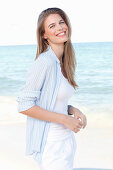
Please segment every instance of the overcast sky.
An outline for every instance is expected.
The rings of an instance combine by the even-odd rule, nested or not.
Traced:
[[[72,42],[86,42],[109,41],[113,41],[113,0],[39,0],[1,0],[0,5],[0,45],[7,45],[28,44],[36,44],[36,29],[38,16],[41,11],[49,7],[58,7],[62,9],[66,12],[70,19],[72,27]]]

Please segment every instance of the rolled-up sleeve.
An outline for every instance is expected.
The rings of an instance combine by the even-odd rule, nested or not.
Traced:
[[[36,101],[39,99],[41,91],[41,89],[43,86],[44,82],[47,72],[48,65],[47,60],[45,57],[41,56],[38,56],[40,57],[36,60],[34,62],[28,71],[27,76],[26,83],[21,89],[18,96],[17,97],[16,101],[18,102],[18,112],[21,112],[29,109],[35,105],[36,105]]]

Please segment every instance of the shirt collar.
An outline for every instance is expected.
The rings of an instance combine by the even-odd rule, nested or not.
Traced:
[[[50,56],[54,57],[54,58],[60,65],[60,61],[53,50],[50,45],[48,45],[48,49],[51,53],[52,55]]]

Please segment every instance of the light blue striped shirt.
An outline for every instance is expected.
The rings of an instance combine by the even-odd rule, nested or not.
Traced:
[[[27,110],[32,107],[36,105],[40,106],[40,107],[50,111],[53,111],[58,91],[60,85],[61,75],[62,74],[61,69],[60,62],[58,58],[50,46],[48,46],[48,50],[46,52],[42,53],[38,56],[38,59],[34,61],[28,72],[26,84],[21,89],[19,94],[17,98],[18,106],[18,112],[21,112]],[[34,159],[38,161],[39,162],[41,161],[42,155],[46,141],[49,128],[50,122],[41,120],[27,116],[26,133],[26,155],[31,155],[33,154]]]

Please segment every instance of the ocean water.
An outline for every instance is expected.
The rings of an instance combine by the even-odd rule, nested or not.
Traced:
[[[77,105],[91,107],[95,109],[96,108],[100,108],[100,112],[105,111],[112,113],[113,111],[113,55],[113,42],[92,42],[90,43],[73,43],[73,48],[74,46],[76,56],[77,64],[75,78],[76,81],[79,86],[80,87],[75,90],[75,92],[70,101],[71,102],[76,106]],[[34,61],[36,53],[36,45],[19,45],[15,46],[0,46],[0,96],[17,96],[21,87],[25,84],[28,69]]]

